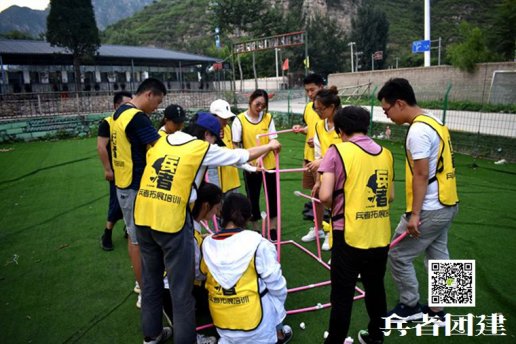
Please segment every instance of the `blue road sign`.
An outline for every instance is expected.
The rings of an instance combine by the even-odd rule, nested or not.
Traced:
[[[430,51],[431,41],[429,40],[421,40],[419,41],[414,41],[412,44],[412,53],[419,53],[427,51]]]

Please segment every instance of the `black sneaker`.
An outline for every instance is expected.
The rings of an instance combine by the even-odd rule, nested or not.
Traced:
[[[423,315],[422,309],[419,303],[412,307],[406,305],[402,303],[398,303],[395,308],[388,312],[386,316],[389,317],[394,315],[395,317],[390,320],[394,322],[397,320],[396,317],[400,320],[409,321],[418,321],[422,319]]]
[[[372,339],[367,330],[361,330],[360,332],[359,330],[358,336],[359,342],[362,344],[381,344],[383,343],[383,339]]]
[[[275,229],[271,229],[270,232],[270,239],[272,242],[276,242],[277,240],[277,230]]]
[[[124,225],[124,230],[123,228],[124,232],[124,238],[127,239],[128,239],[128,234],[127,229]]]
[[[283,338],[281,339],[278,338],[278,342],[277,340],[276,344],[285,344],[289,342],[292,338],[293,337],[293,333],[292,328],[288,325],[283,325],[281,332],[283,333]]]
[[[110,251],[114,249],[111,236],[104,233],[101,238],[101,248],[106,251]]]
[[[427,314],[429,318],[431,318],[436,319],[436,323],[438,327],[444,327],[445,325],[445,317],[446,313],[442,310],[437,312],[432,311],[426,304],[421,306],[421,310],[422,308],[422,313]]]

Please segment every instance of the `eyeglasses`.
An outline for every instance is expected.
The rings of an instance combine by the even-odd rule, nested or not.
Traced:
[[[324,112],[327,108],[327,107],[318,108],[313,105],[313,109],[316,113],[320,114]]]
[[[256,102],[253,104],[257,107],[263,108],[267,106],[266,105],[264,102]]]
[[[388,109],[383,109],[385,115],[388,115],[388,113],[390,110],[395,104],[391,105]]]

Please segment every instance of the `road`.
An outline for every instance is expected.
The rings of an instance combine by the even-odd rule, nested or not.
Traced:
[[[446,123],[449,129],[453,131],[457,131],[490,135],[516,138],[516,114],[496,113],[448,110],[446,116]],[[290,107],[290,113],[302,115],[306,102],[305,97],[292,99],[289,104],[287,100],[269,101],[269,111],[276,112],[288,112]],[[385,115],[380,106],[375,106],[373,110],[373,121],[384,123],[392,123]],[[442,119],[442,110],[426,110],[438,116]],[[248,104],[238,104],[239,108],[246,108]],[[370,111],[370,107],[364,107]]]

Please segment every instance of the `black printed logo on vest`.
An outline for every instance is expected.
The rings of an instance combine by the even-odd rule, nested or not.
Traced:
[[[175,156],[170,156],[166,155],[163,157],[158,159],[154,162],[152,166],[155,170],[156,176],[150,177],[151,181],[156,183],[156,188],[164,190],[171,190],[173,181],[180,159],[179,157]]]
[[[228,289],[222,288],[223,295],[226,296],[232,296],[237,295],[235,287],[233,286],[232,288]]]
[[[376,170],[374,174],[370,176],[367,185],[367,198],[370,204],[368,207],[385,207],[388,203],[388,198],[387,194],[388,186],[388,170]]]

